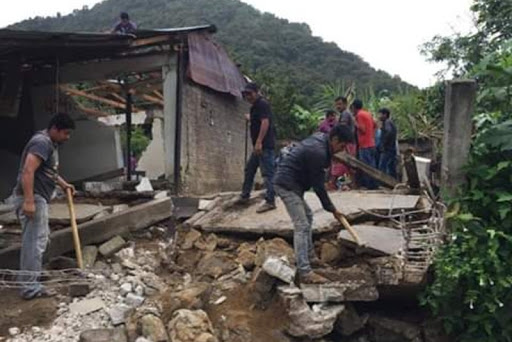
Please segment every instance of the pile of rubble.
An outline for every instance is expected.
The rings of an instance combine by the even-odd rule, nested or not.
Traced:
[[[84,257],[88,266],[87,276],[92,286],[92,291],[79,299],[60,295],[58,315],[50,328],[25,329],[21,332],[13,327],[11,341],[148,342],[230,342],[263,341],[290,342],[294,341],[405,342],[443,342],[438,325],[428,322],[420,308],[413,304],[405,309],[401,302],[413,300],[424,279],[415,278],[414,283],[406,275],[402,247],[407,241],[399,228],[375,224],[369,226],[395,230],[391,236],[400,237],[400,244],[380,248],[376,243],[363,250],[336,233],[336,227],[322,217],[317,220],[330,228],[320,228],[315,242],[316,252],[325,265],[317,271],[332,282],[323,285],[297,284],[294,252],[287,234],[268,234],[273,215],[278,217],[276,231],[289,231],[287,219],[279,210],[252,223],[259,231],[251,235],[250,225],[244,226],[244,232],[234,230],[250,213],[243,216],[239,213],[254,210],[253,206],[232,209],[230,196],[221,196],[209,201],[202,201],[199,213],[183,224],[172,234],[165,228],[153,227],[142,232],[144,237],[127,243],[122,237],[115,237],[99,246],[84,247]],[[410,206],[411,198],[402,198],[401,206]],[[411,209],[418,210],[419,202],[417,198]]]

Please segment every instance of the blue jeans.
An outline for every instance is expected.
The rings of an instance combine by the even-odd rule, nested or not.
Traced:
[[[42,196],[34,194],[35,206],[35,214],[33,218],[28,218],[23,212],[23,197],[15,197],[16,212],[22,227],[22,243],[20,255],[20,271],[26,271],[26,274],[19,274],[17,281],[25,283],[21,289],[20,293],[22,297],[28,299],[32,298],[42,291],[43,287],[39,281],[40,273],[42,269],[43,255],[46,249],[49,239],[50,232],[49,227],[48,203]]]
[[[294,251],[298,270],[301,275],[311,271],[310,258],[314,255],[313,234],[312,230],[313,214],[310,208],[304,199],[304,198],[293,192],[277,185],[275,187],[277,193],[283,202],[294,225]]]
[[[396,154],[397,154],[395,150],[391,151],[385,151],[381,152],[380,156],[379,165],[379,170],[383,172],[396,179]]]
[[[264,149],[262,155],[257,155],[252,153],[245,167],[245,174],[243,188],[241,196],[243,198],[249,198],[253,187],[255,176],[259,166],[261,168],[262,178],[263,176],[266,189],[266,194],[265,199],[267,203],[274,204],[275,202],[275,195],[273,183],[275,168],[274,151],[271,149]]]
[[[375,146],[370,148],[363,148],[359,149],[358,154],[358,159],[368,165],[374,168],[377,168],[376,161],[376,150]],[[360,185],[368,189],[376,189],[377,185],[376,181],[368,175],[362,172],[361,171],[360,181]]]

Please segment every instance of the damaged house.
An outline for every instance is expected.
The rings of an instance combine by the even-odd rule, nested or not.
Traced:
[[[114,114],[124,114],[124,131],[131,132],[133,114],[141,114],[151,118],[150,129],[152,140],[140,161],[137,171],[153,179],[167,179],[176,192],[198,194],[236,189],[242,182],[247,140],[243,114],[247,109],[240,92],[245,83],[244,77],[223,48],[213,41],[214,26],[141,31],[136,36],[89,33],[59,33],[0,30],[0,156],[2,160],[0,171],[0,200],[8,197],[14,185],[21,152],[26,142],[36,130],[44,129],[52,114],[61,111],[70,113],[78,123],[71,141],[60,149],[60,173],[72,182],[79,183],[85,180],[104,180],[125,174],[131,179],[133,165],[129,162],[130,148],[130,132],[123,140],[119,130],[103,124]]]

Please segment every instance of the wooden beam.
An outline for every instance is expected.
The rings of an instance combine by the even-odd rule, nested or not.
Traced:
[[[338,160],[344,163],[353,168],[359,169],[360,170],[389,188],[394,188],[400,183],[396,179],[360,161],[356,158],[346,153],[338,153],[333,156],[333,158]]]
[[[154,90],[153,93],[154,94],[159,98],[163,100],[164,99],[163,95],[160,90]]]
[[[168,63],[169,55],[166,51],[165,53],[154,54],[136,57],[135,56],[118,59],[114,59],[97,61],[92,61],[84,63],[72,63],[61,66],[59,74],[60,74],[60,84],[73,83],[82,81],[103,80],[115,78],[122,74],[155,71],[159,70],[162,66]],[[38,84],[55,83],[55,68],[38,71],[34,76],[34,79]]]
[[[122,97],[122,96],[117,93],[113,92],[111,92],[110,95],[114,97],[120,101],[120,102],[125,104],[126,103],[126,99]]]
[[[122,103],[104,98],[93,94],[86,93],[82,91],[64,86],[61,86],[61,89],[70,95],[79,96],[103,103],[115,108],[122,109],[124,110],[126,106]],[[139,111],[135,109],[134,109],[134,111]]]
[[[154,224],[170,218],[172,213],[172,202],[170,198],[163,198],[165,199],[154,200],[131,208],[127,210],[98,219],[87,222],[79,225],[78,229],[83,246],[101,243],[117,235],[121,235],[148,227]],[[73,251],[73,244],[71,228],[67,228],[53,232],[50,236],[51,241],[45,254],[45,260]],[[18,269],[19,265],[19,255],[21,246],[19,244],[0,250],[0,268],[13,269]]]
[[[155,44],[166,42],[170,42],[170,36],[166,35],[161,35],[163,36],[159,36],[147,38],[137,39],[131,43],[131,47],[137,47]]]
[[[153,103],[163,106],[164,106],[164,100],[145,94],[144,93],[141,97],[146,100]]]

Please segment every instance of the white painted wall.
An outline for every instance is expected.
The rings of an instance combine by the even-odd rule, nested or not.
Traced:
[[[124,166],[119,136],[115,128],[109,127],[101,123],[94,119],[90,119],[79,111],[73,102],[67,97],[61,94],[60,97],[60,111],[66,112],[70,114],[76,122],[76,129],[73,133],[70,141],[62,145],[59,150],[60,172],[63,177],[70,181],[78,180],[118,169]],[[45,86],[33,89],[33,102],[35,117],[35,126],[37,130],[46,128],[48,122],[54,112],[54,108],[55,90],[54,86]]]
[[[155,115],[155,119],[153,120],[152,131],[153,139],[138,161],[137,171],[145,171],[148,178],[152,180],[156,179],[165,174],[164,142],[163,135],[163,119]]]

